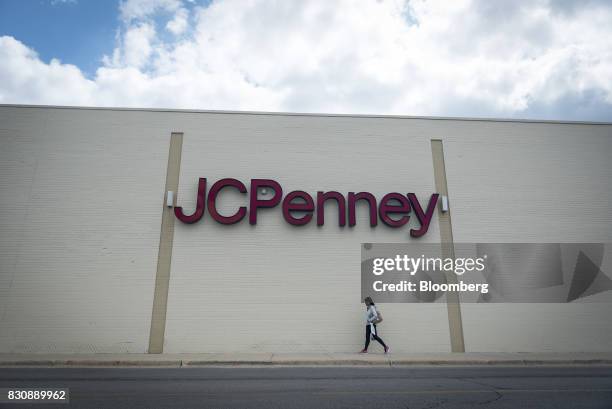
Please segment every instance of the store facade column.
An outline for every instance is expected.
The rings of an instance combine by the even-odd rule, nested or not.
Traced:
[[[450,198],[448,198],[448,189],[444,156],[443,141],[440,139],[432,139],[431,144],[436,192],[447,198],[449,205],[445,212],[438,209],[438,217],[440,233],[442,258],[455,258],[451,218],[451,213]],[[465,352],[465,347],[460,303],[459,296],[456,292],[446,292],[446,299],[451,347],[451,352]],[[447,272],[446,275],[447,283],[452,284],[458,283],[456,274]]]
[[[173,132],[170,137],[170,141],[165,190],[162,205],[162,217],[157,267],[151,321],[148,353],[163,353],[168,295],[175,220],[174,213],[174,206],[176,202],[179,180],[183,138],[183,133]]]

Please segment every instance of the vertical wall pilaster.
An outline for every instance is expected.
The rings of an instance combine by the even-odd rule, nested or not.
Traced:
[[[165,190],[162,203],[162,218],[155,286],[151,322],[148,353],[163,353],[169,283],[175,219],[172,207],[168,207],[166,202],[168,191],[174,192],[174,206],[178,189],[182,148],[183,133],[171,133]]]
[[[451,346],[452,352],[465,352],[465,348],[463,332],[461,310],[459,297],[457,293],[447,292],[446,298]],[[443,142],[439,139],[432,139],[431,144],[436,190],[440,195],[448,196],[448,190],[444,157]],[[454,247],[451,218],[451,211],[449,205],[449,210],[445,212],[438,210],[438,216],[442,251],[441,256],[445,258],[449,257],[454,259]],[[451,272],[446,274],[446,279],[449,284],[457,283],[457,276]]]

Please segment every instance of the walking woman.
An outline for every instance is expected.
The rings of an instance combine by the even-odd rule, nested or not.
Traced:
[[[365,348],[359,353],[367,353],[368,347],[370,343],[370,338],[371,338],[377,341],[382,345],[384,349],[384,353],[386,354],[391,350],[378,335],[376,327],[376,324],[382,321],[382,316],[377,310],[373,301],[371,297],[366,297],[364,300],[366,307],[366,331]]]

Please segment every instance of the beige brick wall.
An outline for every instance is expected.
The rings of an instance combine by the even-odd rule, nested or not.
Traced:
[[[0,107],[0,192],[0,256],[0,352],[145,352],[147,345],[159,234],[160,214],[167,158],[169,127],[153,115],[139,112],[15,108]]]
[[[445,141],[446,164],[449,182],[449,194],[452,199],[454,236],[456,242],[597,242],[612,243],[612,235],[612,126],[520,124],[507,123],[502,126],[488,124],[469,131],[458,128],[458,134],[447,137]],[[565,304],[505,304],[489,305],[463,304],[464,331],[467,351],[610,351],[612,344],[612,322],[609,318],[612,305],[611,293],[590,296],[588,302]],[[604,259],[602,270],[612,277],[612,259]],[[473,200],[479,195],[485,194],[485,200]]]

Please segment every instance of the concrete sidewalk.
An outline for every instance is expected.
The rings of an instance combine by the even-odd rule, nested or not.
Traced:
[[[434,353],[392,354],[372,353],[365,354],[347,353],[305,354],[239,353],[162,354],[0,354],[0,367],[90,367],[183,367],[218,366],[360,366],[449,365],[612,365],[612,352],[608,353]]]

